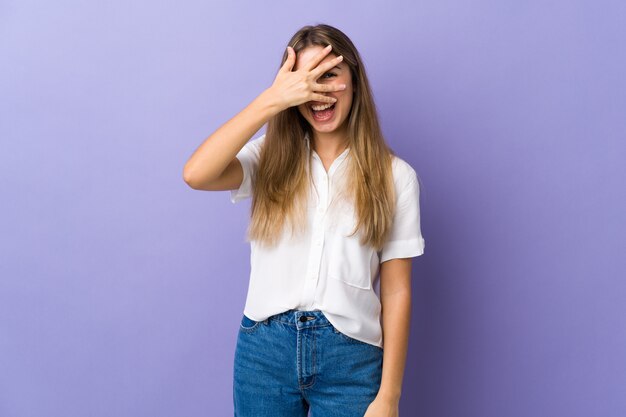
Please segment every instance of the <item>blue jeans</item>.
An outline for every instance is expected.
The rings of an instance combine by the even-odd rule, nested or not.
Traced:
[[[380,386],[382,371],[383,348],[354,339],[338,331],[319,310],[307,311],[293,309],[270,317],[263,321],[255,321],[244,315],[241,320],[234,360],[233,400],[235,417],[307,417],[310,408],[310,417],[362,417],[370,403],[375,399]]]

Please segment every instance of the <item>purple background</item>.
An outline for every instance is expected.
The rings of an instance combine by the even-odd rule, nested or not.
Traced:
[[[228,192],[195,192],[182,181],[182,167],[197,145],[272,83],[288,38],[304,24],[329,23],[349,34],[364,58],[387,139],[399,155],[414,166],[423,183],[421,204],[426,253],[414,261],[414,297],[410,345],[400,415],[432,417],[525,417],[529,416],[616,417],[626,416],[626,195],[624,186],[626,146],[626,6],[620,1],[446,1],[367,3],[359,1],[302,3],[286,2],[40,2],[10,0],[0,4],[0,338],[0,415],[4,417],[153,417],[232,416],[232,357],[248,284],[249,249],[244,236],[250,202],[231,205]]]

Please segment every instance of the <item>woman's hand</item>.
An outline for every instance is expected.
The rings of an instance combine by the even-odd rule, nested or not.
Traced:
[[[291,71],[296,61],[296,55],[294,50],[288,46],[288,56],[285,62],[279,71],[272,85],[269,89],[272,93],[280,111],[310,101],[317,101],[327,103],[335,103],[337,99],[318,93],[323,92],[337,91],[345,89],[345,85],[321,84],[316,82],[320,76],[343,60],[343,56],[339,56],[321,65],[318,65],[331,50],[331,45],[328,45],[300,68],[296,71]]]
[[[374,401],[370,403],[363,417],[399,417],[399,401],[385,400],[384,398],[376,397]]]

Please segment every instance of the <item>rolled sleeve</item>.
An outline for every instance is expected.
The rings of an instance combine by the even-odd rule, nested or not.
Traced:
[[[421,232],[420,219],[419,196],[420,191],[416,173],[412,170],[407,183],[398,194],[395,213],[391,232],[380,253],[380,263],[395,258],[406,258],[418,256],[424,254],[425,242]]]
[[[236,158],[240,161],[243,171],[243,179],[241,185],[236,189],[230,190],[230,199],[233,204],[248,198],[252,196],[253,192],[254,181],[260,157],[261,146],[265,138],[265,133],[264,135],[250,141],[237,153]]]

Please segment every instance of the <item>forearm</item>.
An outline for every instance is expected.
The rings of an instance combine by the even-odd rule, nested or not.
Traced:
[[[219,176],[247,142],[269,119],[280,111],[280,107],[278,103],[277,98],[272,90],[266,89],[241,111],[221,126],[204,141],[191,156],[184,167],[184,178],[187,183],[208,181]]]
[[[379,389],[378,397],[391,401],[398,402],[400,398],[407,353],[410,323],[411,299],[410,291],[399,291],[392,294],[387,295],[381,298],[382,308],[382,321],[384,344],[383,365],[381,385]]]

